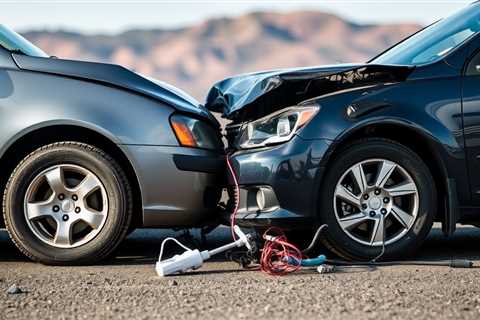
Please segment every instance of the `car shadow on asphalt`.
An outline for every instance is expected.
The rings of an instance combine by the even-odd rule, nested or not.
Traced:
[[[231,241],[231,234],[228,228],[220,227],[215,230],[202,241],[199,230],[193,230],[190,235],[170,230],[146,229],[135,231],[120,244],[113,257],[101,262],[100,265],[140,265],[153,264],[157,261],[162,241],[167,237],[174,237],[178,239],[188,247],[192,248],[207,249],[215,248]],[[417,254],[408,259],[425,260],[469,259],[475,262],[480,263],[480,250],[478,246],[480,242],[480,229],[468,226],[460,226],[454,236],[448,238],[443,235],[440,228],[436,226],[432,231],[424,244]],[[0,262],[28,262],[29,260],[19,252],[4,229],[0,229]],[[166,246],[165,254],[166,258],[182,251],[172,242]],[[212,261],[227,261],[226,255],[220,254],[212,259]]]
[[[230,241],[231,234],[228,228],[224,228],[220,227],[212,232],[203,240],[199,230],[177,231],[169,229],[140,229],[135,231],[126,238],[119,246],[112,257],[101,262],[97,265],[132,265],[153,264],[158,258],[160,251],[161,244],[166,237],[173,237],[177,239],[183,244],[190,248],[211,249],[222,245]],[[31,261],[18,250],[5,229],[0,229],[0,262],[28,262]],[[164,257],[169,257],[177,253],[181,253],[182,249],[177,246],[171,241],[165,247]],[[224,256],[220,255],[211,259],[213,261],[223,260]]]
[[[0,264],[1,262],[12,261],[29,261],[16,247],[12,241],[11,241],[7,232],[5,229],[0,229]]]

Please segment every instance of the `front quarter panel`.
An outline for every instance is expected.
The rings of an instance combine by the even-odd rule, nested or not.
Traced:
[[[423,79],[388,85],[384,85],[350,91],[319,98],[315,100],[321,106],[321,110],[308,126],[303,129],[299,134],[303,139],[326,139],[334,141],[332,148],[345,139],[354,137],[355,133],[368,126],[382,124],[395,126],[396,130],[400,126],[416,131],[421,136],[426,138],[448,176],[457,179],[459,200],[463,202],[468,201],[470,197],[467,175],[462,127],[460,94],[461,90],[461,77],[444,77],[432,79]],[[373,103],[381,106],[355,118],[347,116],[347,108],[351,105],[360,106]],[[397,136],[402,132],[395,132]]]

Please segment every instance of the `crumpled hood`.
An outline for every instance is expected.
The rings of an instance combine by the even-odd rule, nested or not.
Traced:
[[[218,122],[211,113],[192,97],[179,89],[160,81],[142,76],[119,65],[79,61],[50,58],[44,58],[34,57],[18,54],[12,54],[14,60],[20,69],[55,74],[112,85],[138,93],[165,103],[177,110],[194,114],[208,119],[217,125]]]
[[[354,86],[364,85],[370,83],[394,82],[404,80],[413,69],[413,67],[405,66],[395,66],[364,64],[340,64],[315,67],[267,71],[236,76],[222,80],[214,85],[209,91],[205,106],[211,111],[220,112],[227,118],[233,119],[240,110],[251,108],[264,109],[258,114],[267,114],[281,107],[288,107],[307,99]]]

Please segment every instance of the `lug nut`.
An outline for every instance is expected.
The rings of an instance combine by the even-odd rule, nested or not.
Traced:
[[[390,199],[387,197],[386,196],[383,200],[383,201],[385,204],[389,203]]]
[[[72,200],[77,201],[78,200],[78,196],[76,195],[72,195]]]
[[[376,194],[374,195],[379,195],[381,193],[380,189],[375,189],[374,193]]]
[[[384,208],[383,209],[382,207],[381,212],[384,216],[387,212],[388,211]]]
[[[59,212],[60,211],[60,207],[58,205],[54,205],[56,206],[53,206],[53,211],[55,212]]]
[[[62,216],[62,220],[66,222],[67,221],[69,220],[69,216],[65,214],[65,215]]]
[[[377,214],[376,213],[375,211],[370,211],[370,216],[373,217]]]
[[[76,207],[75,209],[75,213],[80,213],[81,212],[81,208],[80,207]]]
[[[59,200],[64,200],[65,199],[65,195],[64,194],[60,194],[58,197]]]
[[[362,209],[365,210],[366,210],[368,206],[366,205],[368,204],[362,204]]]
[[[363,196],[364,200],[367,200],[369,198],[368,194],[366,194]]]

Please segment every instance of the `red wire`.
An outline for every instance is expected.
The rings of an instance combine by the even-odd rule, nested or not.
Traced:
[[[289,274],[298,270],[301,268],[302,253],[296,246],[288,242],[285,235],[281,229],[272,227],[267,230],[262,237],[266,240],[265,242],[260,261],[261,270],[266,273],[271,275],[280,276]]]
[[[226,160],[227,166],[234,183],[235,191],[235,206],[230,218],[231,222],[230,225],[232,237],[235,242],[236,238],[236,235],[234,229],[234,227],[236,223],[236,215],[238,211],[239,205],[240,192],[239,187],[238,181],[236,175],[230,162],[229,156],[227,153]]]

